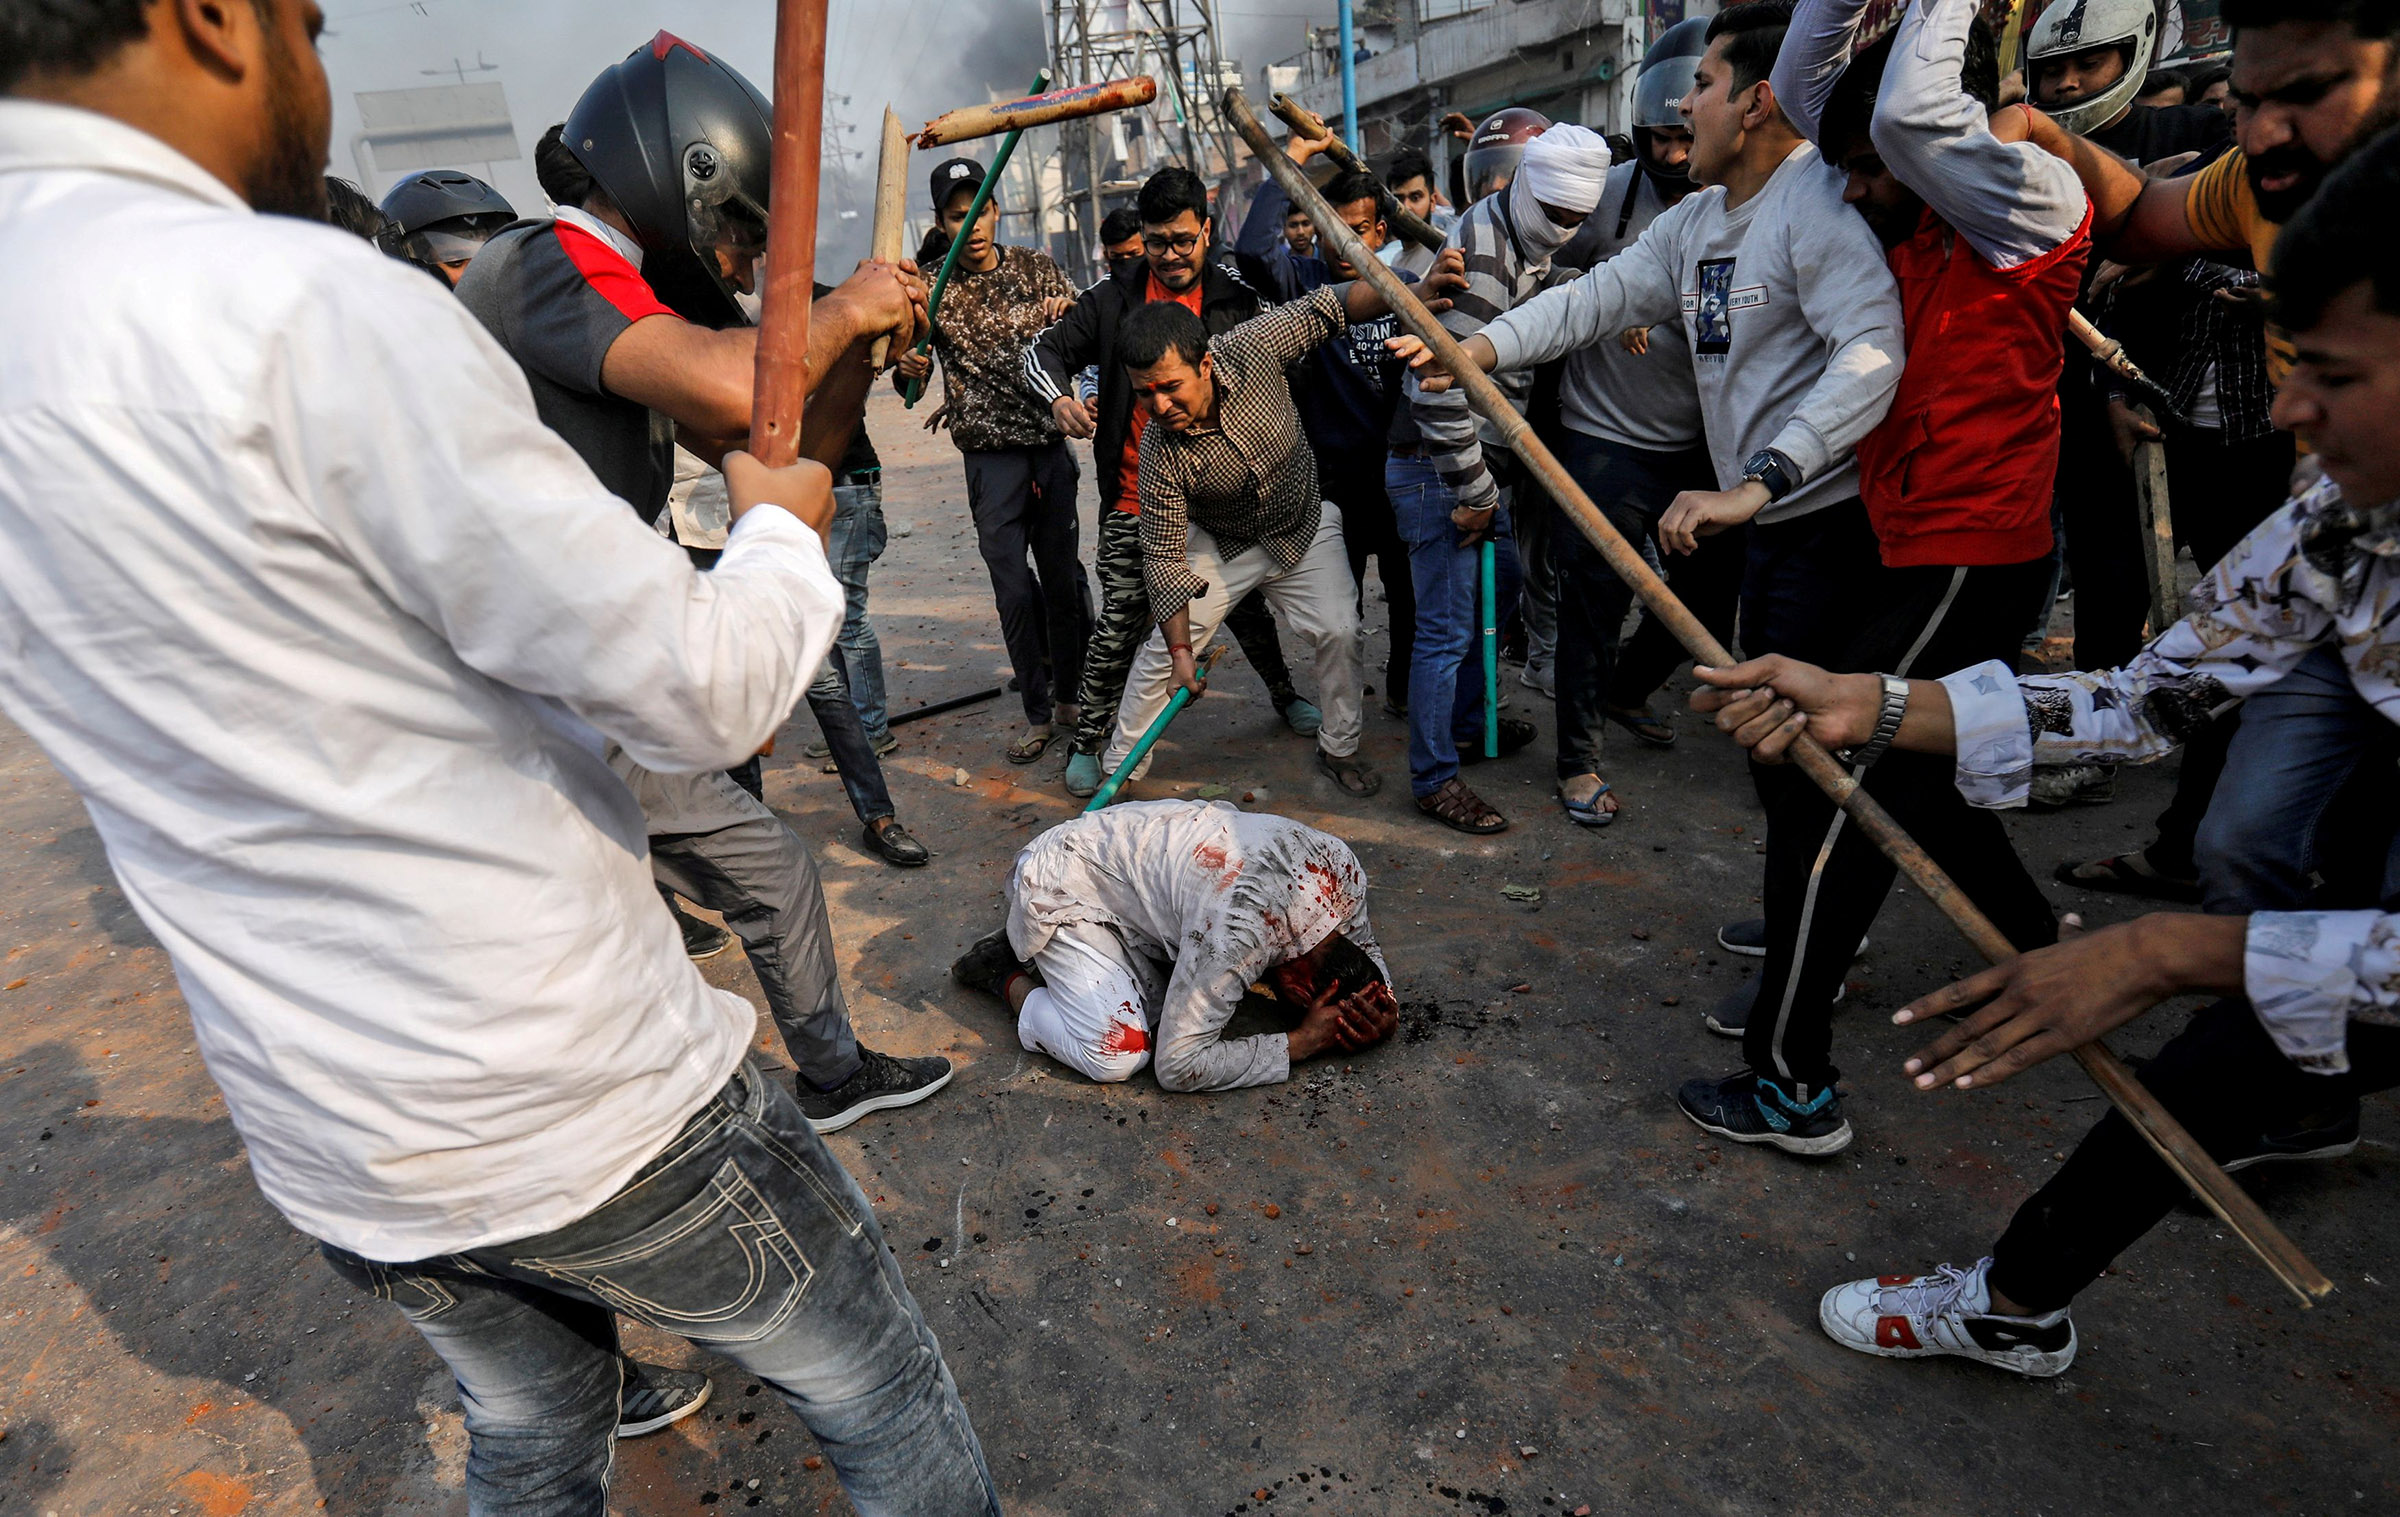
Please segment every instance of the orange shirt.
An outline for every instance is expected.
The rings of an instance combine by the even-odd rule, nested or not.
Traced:
[[[2186,221],[2196,238],[2214,250],[2248,253],[2253,267],[2263,275],[2270,271],[2269,260],[2282,226],[2261,214],[2246,168],[2246,155],[2238,148],[2224,154],[2193,177],[2185,201]],[[2270,324],[2267,330],[2267,369],[2271,386],[2278,390],[2295,362],[2295,348],[2288,334]]]
[[[1128,436],[1119,467],[1118,495],[1113,507],[1117,510],[1130,515],[1139,515],[1138,473],[1140,440],[1150,417],[1136,397],[1130,416]],[[1200,314],[1202,299],[1201,283],[1196,280],[1187,291],[1175,292],[1162,285],[1153,274],[1146,280],[1145,303],[1173,301],[1183,304],[1196,315]]]

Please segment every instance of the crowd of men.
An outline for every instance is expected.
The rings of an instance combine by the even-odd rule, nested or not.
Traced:
[[[2169,74],[2152,0],[2047,7],[2009,78],[1977,0],[1750,0],[1666,29],[1643,58],[1626,142],[1515,107],[1464,126],[1449,187],[1422,152],[1341,169],[1331,136],[1288,144],[1312,204],[1259,184],[1236,230],[1190,168],[1161,169],[1098,229],[1107,276],[1080,292],[1044,251],[1005,244],[980,162],[939,163],[918,262],[865,264],[813,302],[801,464],[770,470],[749,455],[772,112],[738,71],[665,32],[603,73],[538,147],[541,215],[452,170],[411,175],[377,204],[321,172],[330,117],[313,0],[0,0],[0,311],[13,359],[0,381],[0,610],[14,643],[0,702],[79,790],[129,897],[167,949],[260,1188],[345,1277],[402,1306],[462,1387],[475,1513],[601,1511],[614,1442],[698,1410],[707,1377],[636,1364],[617,1349],[618,1314],[708,1343],[793,1402],[861,1512],[1000,1510],[968,1413],[864,1198],[820,1136],[942,1091],[949,1060],[891,1057],[858,1041],[812,851],[764,800],[759,754],[804,704],[875,856],[923,868],[880,767],[894,746],[869,586],[885,540],[880,462],[861,418],[887,344],[890,378],[955,444],[1024,723],[1002,752],[1025,766],[1061,747],[1068,794],[1139,778],[1174,691],[1202,691],[1222,625],[1350,815],[1380,794],[1369,724],[1402,724],[1412,807],[1427,823],[1481,836],[1512,825],[1463,771],[1540,739],[1539,721],[1490,717],[1481,629],[1506,623],[1520,688],[1549,701],[1560,814],[1599,830],[1638,804],[1605,777],[1604,738],[1678,742],[1658,695],[1685,655],[1353,258],[1388,264],[1740,665],[1697,669],[1693,705],[1747,750],[1768,823],[1759,919],[1724,922],[1717,941],[1761,966],[1703,1020],[1742,1045],[1743,1068],[1677,1088],[1680,1112],[1719,1137],[1813,1159],[1850,1145],[1831,1016],[1894,868],[1785,757],[1801,733],[1822,742],[2025,953],[1900,1012],[1958,1019],[1905,1065],[1918,1088],[1989,1086],[2188,992],[2215,994],[2140,1078],[2225,1168],[2347,1155],[2365,1094],[2400,1082],[2400,693],[2387,652],[2400,584],[2400,273],[2384,218],[2400,192],[2400,15],[2371,0],[2226,0],[2230,61]],[[1389,1039],[1397,1010],[1359,859],[1331,832],[1224,804],[1135,800],[1046,831],[1016,858],[1003,921],[952,972],[1007,1006],[1023,1043],[1096,1080],[1227,1091]],[[2057,1375],[2078,1351],[2071,1301],[2182,1194],[2126,1120],[2109,1115],[1973,1265],[1834,1285],[1819,1320],[1846,1347]],[[2057,865],[2057,882],[2204,908],[2066,936],[1996,812],[2110,801],[2116,767],[2181,749],[2176,797],[2140,851]],[[2178,621],[2154,608],[2137,502],[2153,448],[2198,582]],[[745,1056],[756,1013],[691,966],[740,942],[795,1071],[785,1084]],[[1287,1032],[1228,1037],[1242,995],[1263,982],[1290,1011]],[[2148,382],[2094,359],[2070,327],[2078,309],[2141,362]],[[2074,673],[2028,666],[2071,590]],[[1368,584],[1379,586],[1387,653],[1367,662]],[[1098,604],[1080,536],[1088,441]],[[1440,233],[1440,249],[1395,240],[1396,209]]]

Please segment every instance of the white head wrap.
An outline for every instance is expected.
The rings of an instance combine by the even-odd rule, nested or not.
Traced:
[[[1583,126],[1563,123],[1554,125],[1526,144],[1515,182],[1541,204],[1586,215],[1598,204],[1614,159],[1605,138]]]

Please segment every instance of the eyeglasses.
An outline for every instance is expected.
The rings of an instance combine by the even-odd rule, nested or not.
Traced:
[[[1143,247],[1150,254],[1154,256],[1164,253],[1179,255],[1189,255],[1199,246],[1201,238],[1195,233],[1183,233],[1170,238],[1155,236],[1145,233],[1142,238]]]

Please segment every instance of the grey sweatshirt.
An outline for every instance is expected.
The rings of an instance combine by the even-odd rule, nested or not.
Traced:
[[[1653,327],[1645,354],[1629,354],[1614,335],[1569,353],[1559,387],[1562,419],[1570,429],[1624,446],[1655,451],[1679,451],[1699,445],[1704,439],[1690,348],[1680,321]],[[1651,176],[1630,160],[1613,167],[1596,210],[1553,263],[1589,269],[1621,253],[1668,208]]]
[[[2004,271],[2046,256],[2078,233],[2089,211],[2085,191],[2069,164],[2029,142],[2003,143],[1990,130],[1986,111],[1960,87],[1960,66],[1977,9],[1976,0],[1920,0],[1906,7],[1878,91],[1870,128],[1871,143],[1900,183],[1916,193],[1992,267]],[[1871,0],[1803,0],[1797,7],[1771,75],[1777,101],[1797,130],[1816,140],[1825,107],[1851,58],[1853,43]]]
[[[1658,325],[1682,316],[1690,340],[1701,412],[1720,489],[1738,485],[1746,458],[1771,446],[1792,462],[1802,482],[1756,518],[1765,524],[1790,519],[1858,495],[1854,445],[1883,418],[1898,385],[1904,356],[1901,307],[1882,249],[1862,218],[1841,199],[1845,179],[1804,142],[1797,145],[1758,194],[1728,213],[1722,186],[1698,191],[1660,216],[1632,246],[1570,284],[1544,292],[1483,327],[1503,370],[1524,368],[1616,336],[1627,326]]]

